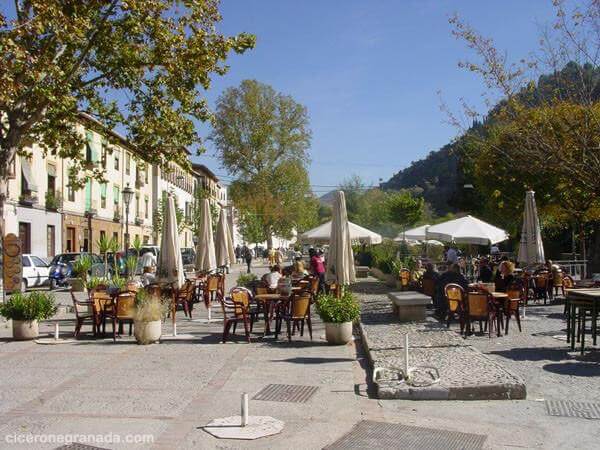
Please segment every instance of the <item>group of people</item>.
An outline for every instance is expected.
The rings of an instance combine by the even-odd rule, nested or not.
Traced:
[[[458,258],[453,262],[448,264],[446,272],[438,273],[432,263],[427,263],[423,269],[419,263],[415,274],[423,280],[430,279],[434,281],[435,288],[434,301],[434,307],[438,316],[443,317],[446,311],[445,286],[452,283],[458,284],[467,292],[470,282],[493,283],[495,292],[505,292],[512,285],[523,281],[515,276],[515,270],[518,264],[504,256],[495,261],[489,257],[482,257],[475,261],[478,269],[470,275],[465,269]],[[552,299],[553,283],[554,278],[561,268],[549,260],[544,264],[530,271],[532,276],[541,273],[548,273],[547,296]],[[528,288],[531,286],[523,286]]]
[[[271,289],[280,289],[282,284],[291,284],[291,280],[296,280],[301,279],[309,275],[316,276],[319,280],[319,292],[325,292],[325,259],[322,251],[311,248],[309,251],[309,256],[310,262],[307,268],[301,255],[295,256],[292,265],[284,267],[278,263],[271,265],[269,272],[262,277],[262,281]]]

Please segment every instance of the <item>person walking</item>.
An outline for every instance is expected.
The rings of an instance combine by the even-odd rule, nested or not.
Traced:
[[[314,248],[310,248],[309,253],[311,269],[314,276],[318,277],[319,281],[319,293],[325,293],[325,266],[323,260],[317,253]]]
[[[253,257],[252,252],[245,244],[242,250],[243,256],[247,265],[247,273],[251,273],[251,265]]]
[[[238,244],[234,250],[236,258],[236,263],[241,264],[243,260],[242,255],[242,249],[239,244]]]

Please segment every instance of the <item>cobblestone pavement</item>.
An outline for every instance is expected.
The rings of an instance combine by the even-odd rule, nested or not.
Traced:
[[[404,373],[404,335],[409,334],[409,366],[426,371],[435,370],[439,375],[439,383],[431,384],[431,377],[424,373],[426,386],[412,387],[391,380],[378,385],[379,398],[389,398],[484,399],[501,397],[510,398],[523,398],[525,393],[523,381],[497,362],[491,359],[472,347],[454,331],[447,328],[431,317],[422,322],[399,323],[398,319],[392,312],[391,301],[384,295],[362,297],[362,310],[361,319],[364,339],[368,342],[369,352],[374,367],[392,369],[396,373]],[[394,374],[387,371],[389,377]]]
[[[534,384],[536,393],[524,401],[433,401],[379,400],[371,398],[370,374],[359,342],[345,346],[325,345],[323,325],[315,319],[314,339],[296,336],[290,345],[285,339],[261,338],[263,324],[257,324],[249,346],[240,336],[232,343],[220,344],[221,323],[206,324],[185,319],[178,313],[178,339],[166,338],[159,345],[139,346],[130,338],[95,340],[85,337],[75,343],[51,346],[12,341],[6,324],[0,324],[0,448],[28,448],[55,449],[58,444],[9,445],[5,439],[19,436],[100,435],[152,437],[153,443],[96,443],[100,447],[115,449],[141,449],[286,448],[319,449],[339,439],[361,420],[372,420],[487,435],[486,448],[596,448],[600,437],[599,421],[548,416],[541,398],[564,399],[597,398],[597,377],[592,367],[599,365],[592,354],[582,358],[569,353],[561,360],[565,343],[547,336],[524,336],[529,333],[560,330],[561,324],[550,307],[549,317],[556,324],[525,322],[523,333],[512,332],[505,338],[472,337],[468,342]],[[202,426],[215,418],[238,414],[241,392],[250,393],[250,415],[272,415],[286,423],[282,434],[255,441],[220,441],[204,432]],[[252,400],[253,395],[270,383],[318,386],[318,391],[305,403],[288,403]],[[565,374],[559,370],[548,370],[547,364],[575,364],[581,362],[586,365],[589,375]],[[360,283],[356,287],[375,297],[383,290],[375,283]],[[65,321],[61,328],[65,338],[73,331],[72,321]],[[206,310],[201,305],[195,312],[195,317],[206,317]],[[541,313],[545,308],[533,307],[527,315]],[[44,323],[42,333],[50,333],[53,326]],[[519,357],[509,357],[514,349],[532,349],[518,352]],[[535,347],[548,348],[536,357]],[[233,273],[228,282],[233,284],[237,275]],[[171,332],[167,323],[164,333]]]

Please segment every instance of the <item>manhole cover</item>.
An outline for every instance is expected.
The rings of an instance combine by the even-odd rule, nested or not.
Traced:
[[[545,402],[548,415],[566,417],[573,417],[589,419],[600,419],[600,404],[596,403],[565,401],[558,401],[548,400]]]
[[[318,389],[318,387],[314,386],[290,385],[278,384],[269,384],[254,396],[253,400],[285,402],[291,402],[304,403],[309,400]]]
[[[105,448],[97,447],[79,443],[73,443],[65,445],[64,445],[55,449],[56,450],[111,450]]]
[[[380,449],[384,448],[395,449],[401,448],[412,449],[463,449],[467,450],[474,449],[482,449],[487,436],[459,432],[455,432],[397,424],[369,421],[361,421],[346,435],[326,448],[330,450],[341,449]]]

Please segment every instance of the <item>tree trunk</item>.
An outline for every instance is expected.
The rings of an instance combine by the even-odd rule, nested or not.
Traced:
[[[586,256],[585,235],[584,224],[580,222],[579,234],[580,240],[581,251],[582,261],[586,261]],[[586,278],[587,276],[587,270],[584,270],[582,274],[582,278]],[[584,266],[587,269],[587,264],[584,262]]]

